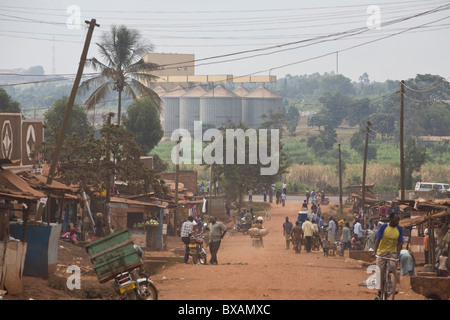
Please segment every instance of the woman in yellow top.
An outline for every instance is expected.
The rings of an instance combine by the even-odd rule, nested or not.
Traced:
[[[399,224],[400,218],[398,213],[392,212],[389,216],[389,222],[380,226],[376,235],[375,251],[376,255],[386,258],[398,259],[403,245],[403,228]],[[385,280],[384,279],[387,259],[377,258],[376,262],[377,268],[377,274],[376,289],[379,290],[375,299],[379,298],[381,295],[381,290]],[[399,279],[396,270],[396,263],[390,263],[391,269],[394,273],[398,282]]]

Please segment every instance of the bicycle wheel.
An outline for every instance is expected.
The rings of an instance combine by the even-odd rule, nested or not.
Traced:
[[[395,275],[393,272],[389,272],[387,276],[386,282],[386,286],[387,286],[385,289],[386,295],[386,299],[384,300],[393,300],[395,299],[396,287],[396,282]]]

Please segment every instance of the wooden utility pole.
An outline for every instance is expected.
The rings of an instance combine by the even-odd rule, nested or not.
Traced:
[[[400,198],[401,200],[405,200],[405,177],[404,156],[404,93],[405,89],[404,86],[404,82],[402,79],[401,83],[401,87],[400,91],[401,95],[400,121],[400,166],[401,172],[400,177],[401,175],[400,182]]]
[[[212,207],[212,186],[213,172],[214,164],[211,164],[210,171],[210,179],[209,196],[208,213],[209,216],[211,216],[212,212],[211,213]]]
[[[175,203],[174,222],[175,235],[177,235],[177,231],[178,217],[177,218],[178,212],[178,195],[179,191],[178,187],[179,183],[179,165],[180,159],[179,155],[180,149],[181,137],[179,137],[178,142],[176,148],[177,155],[176,156],[176,166],[175,185]]]
[[[343,206],[342,191],[342,171],[341,154],[341,146],[342,145],[338,144],[339,162],[339,196],[340,210],[342,215],[343,210]]]
[[[364,210],[365,204],[365,200],[366,188],[365,183],[366,185],[366,172],[367,160],[368,148],[368,144],[370,129],[371,123],[367,121],[366,130],[365,150],[364,155],[363,173],[362,190],[362,200],[361,207],[363,211],[363,219],[361,219],[361,222],[363,226],[364,224],[364,216],[366,213]]]
[[[77,73],[72,89],[69,99],[64,118],[61,126],[53,156],[51,164],[47,181],[47,184],[51,184],[53,180],[55,174],[56,168],[61,150],[65,135],[68,124],[73,107],[75,99],[84,69],[86,58],[91,40],[94,29],[94,27],[99,26],[94,18],[90,22],[85,20],[85,23],[89,24],[89,28],[86,37]]]

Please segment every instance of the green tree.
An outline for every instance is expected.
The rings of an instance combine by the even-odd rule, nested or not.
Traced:
[[[425,163],[426,159],[426,150],[418,147],[416,140],[412,137],[410,137],[405,148],[404,158],[405,182],[405,189],[412,189],[414,183],[412,175],[414,171],[420,171],[421,166]]]
[[[295,133],[298,123],[300,115],[300,114],[297,108],[293,105],[289,105],[286,109],[285,115],[285,119],[287,123],[288,130],[291,135],[295,135]]]
[[[4,89],[0,88],[0,113],[21,113],[21,110],[20,103],[11,99],[11,98],[8,94]]]
[[[153,100],[159,110],[161,101],[155,92],[144,84],[158,78],[149,73],[156,70],[160,67],[153,63],[144,61],[142,57],[145,54],[153,51],[152,45],[144,42],[141,38],[140,34],[137,30],[129,29],[125,26],[112,26],[111,31],[103,34],[101,41],[98,45],[101,56],[106,62],[102,63],[96,57],[86,60],[86,67],[91,67],[96,71],[100,71],[100,75],[84,81],[80,86],[80,94],[86,93],[94,87],[94,91],[88,98],[85,103],[88,110],[92,108],[106,97],[111,90],[118,91],[118,124],[121,124],[121,111],[122,93],[135,100],[138,96],[147,97]]]
[[[258,160],[256,164],[249,164],[249,139],[246,139],[245,148],[245,156],[246,162],[243,164],[214,164],[214,170],[215,179],[219,181],[220,189],[225,195],[228,201],[232,202],[236,201],[239,208],[241,208],[243,197],[247,193],[250,188],[261,190],[262,187],[268,188],[273,183],[280,180],[282,174],[287,172],[288,160],[282,149],[282,146],[280,142],[279,159],[279,169],[276,175],[261,175],[261,168],[266,166],[261,164]],[[242,124],[236,125],[229,123],[227,127],[222,128],[223,135],[225,136],[226,129],[241,129],[245,131],[247,128]],[[267,137],[268,142],[267,149],[271,151],[271,145],[270,130]],[[237,145],[235,142],[234,149],[234,159],[237,159]],[[224,154],[228,152],[224,143]],[[258,143],[257,150],[259,150],[259,138],[257,142]]]
[[[59,129],[63,122],[69,99],[69,96],[65,96],[60,99],[56,100],[51,108],[44,113],[44,121],[45,125],[48,130],[45,131],[45,139],[47,139],[54,133],[59,134]],[[88,120],[87,115],[86,109],[82,106],[74,104],[69,120],[66,132],[65,134],[68,136],[74,134],[81,135],[86,131],[92,128]]]
[[[127,109],[127,116],[124,120],[124,126],[134,134],[137,144],[141,147],[143,154],[147,154],[157,145],[164,135],[159,116],[159,112],[152,99],[146,98],[142,98],[134,101]]]
[[[333,92],[337,91],[345,95],[351,95],[355,94],[355,88],[352,84],[351,79],[348,78],[340,74],[336,75],[331,75],[322,78],[320,82],[319,87],[322,92]]]
[[[153,191],[158,192],[165,191],[159,176],[154,171],[147,169],[140,159],[141,150],[135,141],[133,134],[120,125],[110,124],[105,122],[97,138],[93,130],[84,131],[80,134],[73,134],[65,139],[59,158],[58,171],[59,179],[67,185],[74,184],[78,185],[89,194],[102,183],[106,183],[114,175],[116,179],[127,183],[127,187],[130,192],[137,193]],[[54,135],[45,142],[41,151],[46,159],[52,159],[55,146],[56,136]]]
[[[356,150],[361,157],[362,158],[364,158],[365,148],[365,132],[362,130],[355,132],[352,136],[350,140],[350,148]],[[374,137],[370,136],[369,137],[369,144],[367,150],[367,158],[368,160],[372,160],[376,159],[377,155],[377,151],[376,147],[372,144],[370,144],[371,141],[375,139]]]
[[[347,116],[349,108],[354,102],[352,97],[344,94],[339,91],[332,92],[326,92],[318,99],[322,104],[321,111],[314,115],[308,119],[308,126],[323,126],[328,125],[334,128],[337,128]]]

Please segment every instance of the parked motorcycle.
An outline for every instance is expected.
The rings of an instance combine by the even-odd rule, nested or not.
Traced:
[[[204,242],[204,236],[201,234],[193,234],[190,236],[189,245],[188,243],[189,250],[189,254],[192,258],[193,263],[195,264],[199,263],[204,265],[207,261],[207,254],[203,246]]]
[[[136,268],[130,271],[125,271],[119,274],[115,278],[115,290],[120,296],[122,300],[158,300],[158,294],[157,290],[152,281],[147,275],[141,272],[139,268]]]

